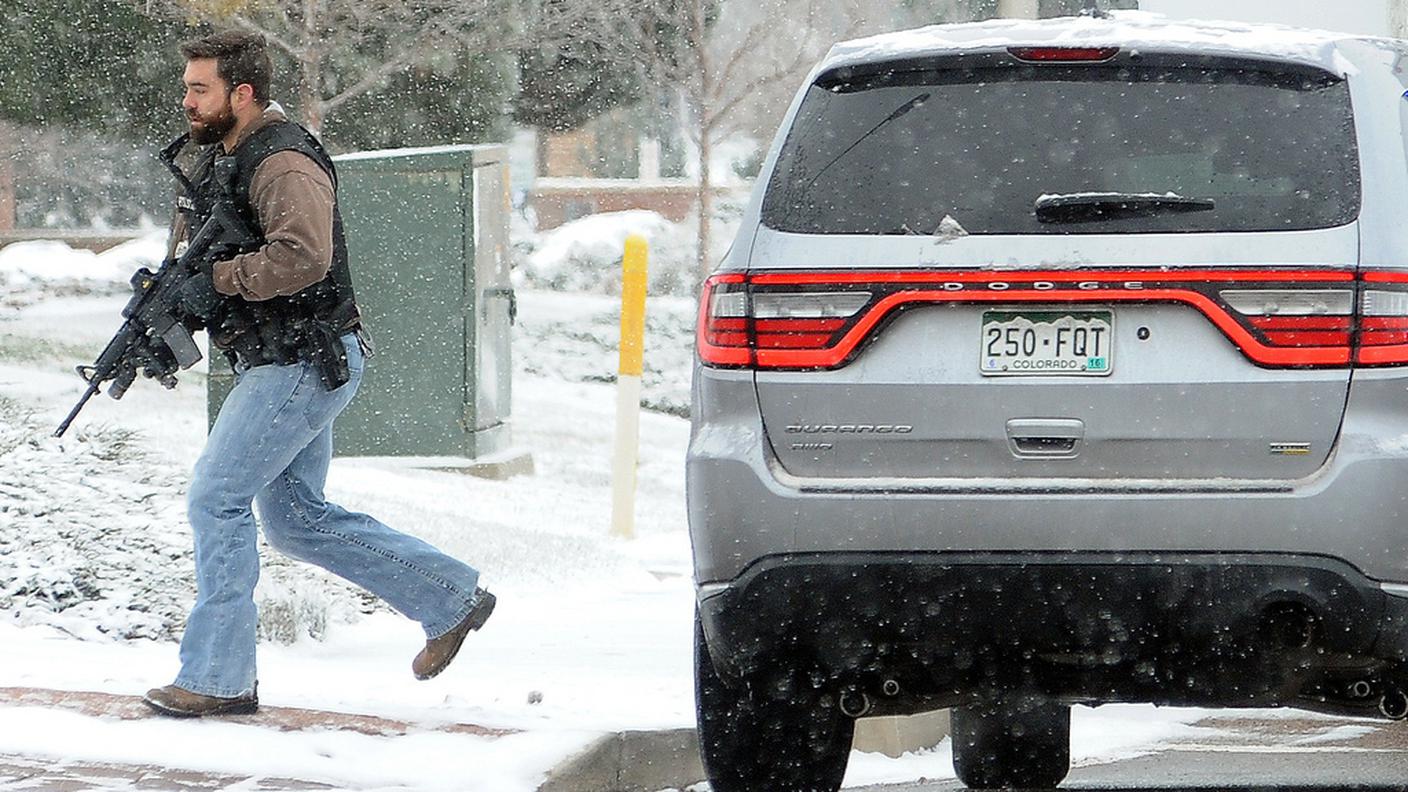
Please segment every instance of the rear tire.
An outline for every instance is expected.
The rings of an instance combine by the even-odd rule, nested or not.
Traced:
[[[958,778],[972,789],[1047,789],[1056,787],[1069,772],[1070,740],[1070,707],[1033,699],[1011,699],[992,705],[978,705],[954,708],[951,712],[951,728],[954,766]]]
[[[835,694],[823,686],[808,666],[789,662],[785,656],[740,680],[724,679],[717,674],[705,644],[702,626],[696,613],[695,648],[696,694],[700,755],[713,792],[834,792],[840,788],[848,761],[854,730],[854,721],[840,712]]]

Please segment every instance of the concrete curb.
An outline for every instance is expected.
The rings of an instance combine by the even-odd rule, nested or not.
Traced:
[[[627,731],[606,735],[552,769],[537,792],[658,792],[665,789],[682,789],[705,780],[699,757],[697,735],[693,728],[655,731]]]
[[[857,721],[853,750],[883,754],[892,758],[898,758],[904,754],[934,748],[946,737],[950,735],[949,711],[945,709],[908,716],[896,716],[864,718]]]

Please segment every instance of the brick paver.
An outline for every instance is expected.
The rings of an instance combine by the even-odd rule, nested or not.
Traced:
[[[92,790],[154,790],[169,791],[238,789],[242,792],[272,790],[330,790],[338,787],[299,779],[199,772],[148,765],[128,765],[0,754],[0,791],[35,790],[45,792],[88,792]],[[410,722],[365,715],[298,708],[261,706],[256,714],[221,716],[219,720],[281,731],[326,730],[350,731],[375,736],[390,736],[429,731],[497,737],[513,734],[515,730],[497,729],[465,723]],[[94,717],[131,720],[159,717],[137,697],[87,691],[64,691],[38,688],[0,687],[0,706],[41,706],[67,710]]]
[[[0,755],[0,791],[13,792],[33,790],[43,792],[92,792],[98,790],[159,790],[163,792],[234,790],[259,792],[277,790],[331,790],[339,787],[304,780],[205,773],[144,765],[121,765]]]

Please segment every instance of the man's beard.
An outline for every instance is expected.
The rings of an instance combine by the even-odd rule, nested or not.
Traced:
[[[207,117],[198,116],[188,113],[188,120],[191,124],[191,140],[197,144],[204,145],[221,141],[230,130],[234,128],[236,120],[231,110],[228,106],[215,115]],[[195,121],[200,121],[201,125],[197,127]]]

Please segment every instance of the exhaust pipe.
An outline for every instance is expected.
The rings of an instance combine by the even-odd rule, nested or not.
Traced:
[[[1350,697],[1354,699],[1366,699],[1373,693],[1373,687],[1369,681],[1360,679],[1362,680],[1356,680],[1348,685],[1347,691]]]
[[[1408,718],[1408,696],[1400,689],[1396,687],[1390,687],[1386,691],[1379,704],[1379,710],[1385,717],[1396,721]]]
[[[839,700],[839,708],[844,715],[853,718],[863,717],[872,709],[872,703],[868,695],[856,688],[848,688],[842,691]],[[1404,706],[1408,706],[1407,701]]]

